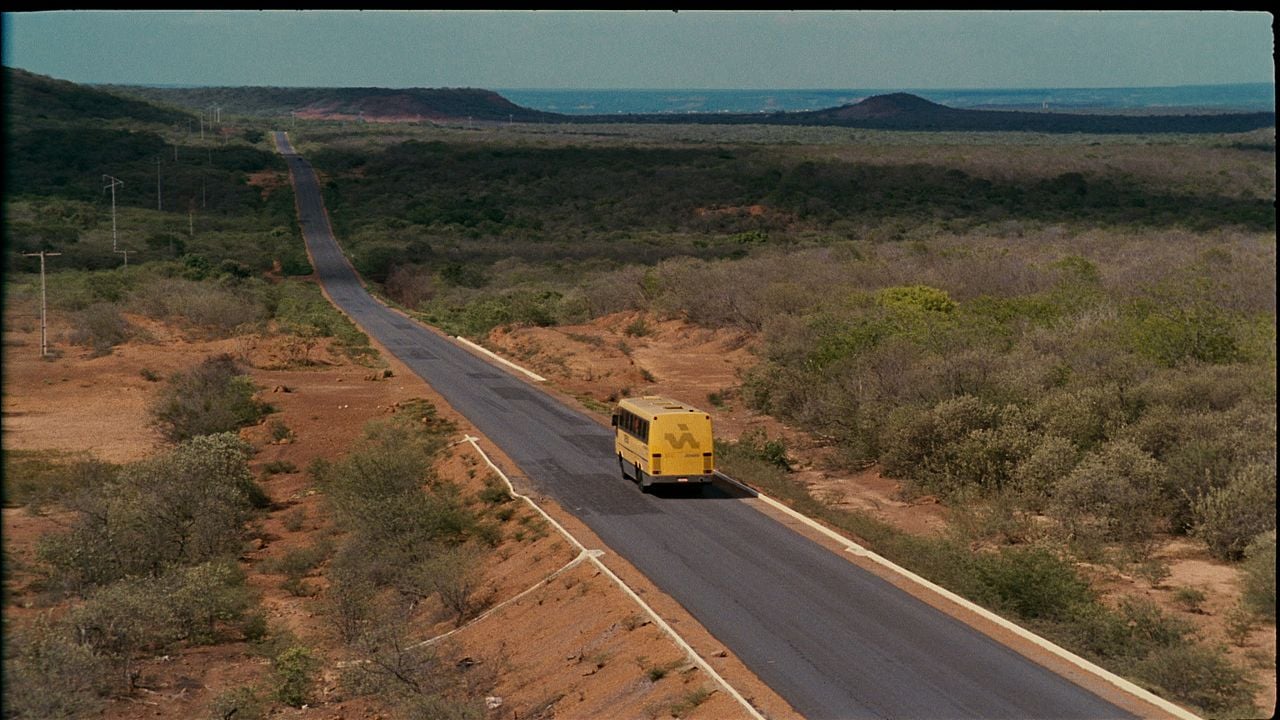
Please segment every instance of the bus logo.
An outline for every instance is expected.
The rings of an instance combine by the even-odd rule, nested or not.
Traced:
[[[679,430],[684,431],[678,438],[675,433],[666,433],[664,437],[668,445],[673,449],[682,449],[687,446],[697,450],[700,446],[696,438],[686,424],[677,424]]]

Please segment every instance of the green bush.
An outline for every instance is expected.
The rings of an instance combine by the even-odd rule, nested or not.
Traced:
[[[1121,440],[1112,442],[1085,456],[1070,474],[1059,483],[1051,507],[1051,514],[1065,525],[1073,539],[1085,544],[1112,541],[1118,541],[1136,549],[1149,546],[1155,535],[1167,522],[1167,512],[1161,491],[1164,471],[1160,463],[1131,442]]]
[[[1028,505],[1034,509],[1041,510],[1046,506],[1060,481],[1071,473],[1080,458],[1080,450],[1068,439],[1054,434],[1044,434],[1034,441],[1028,452],[1020,459],[1012,473],[1012,486]]]
[[[998,607],[1012,611],[1022,618],[1033,619],[1066,619],[1077,605],[1093,602],[1094,597],[1087,583],[1081,579],[1070,563],[1040,548],[1007,548],[996,554],[982,556],[976,567],[978,579],[986,596]]]
[[[69,626],[52,622],[42,614],[27,626],[14,629],[6,622],[6,641],[4,645],[4,669],[3,700],[6,718],[56,718],[87,717],[97,714],[104,703],[104,698],[112,688],[109,662],[88,645],[77,641]]]
[[[881,441],[881,458],[886,474],[911,480],[927,490],[946,492],[954,490],[954,480],[949,471],[951,460],[950,449],[974,431],[996,427],[999,420],[998,409],[975,397],[966,395],[941,402],[929,409],[906,407],[897,408],[890,414]]]
[[[891,413],[880,442],[882,462],[887,473],[907,480],[909,489],[915,492],[933,492],[947,497],[972,490],[986,495],[1013,485],[1020,469],[1043,441],[1028,429],[1019,411],[1013,406],[999,408],[972,396],[963,396],[944,401],[925,412],[902,406]],[[1022,473],[1029,483],[1031,467]],[[1043,452],[1038,462],[1046,461]]]
[[[876,294],[876,302],[883,307],[906,312],[953,313],[958,304],[950,298],[946,291],[924,285],[912,285],[886,288]]]
[[[1099,602],[1078,604],[1067,619],[1055,628],[1054,636],[1070,647],[1091,657],[1097,658],[1113,669],[1130,665],[1133,661],[1146,657],[1157,649],[1188,644],[1193,628],[1190,624],[1168,616],[1153,602],[1143,599],[1124,598],[1115,610]]]
[[[221,559],[185,568],[173,573],[167,581],[160,584],[167,589],[167,597],[172,606],[185,640],[198,644],[212,644],[221,638],[220,627],[233,625],[241,620],[252,604],[244,572],[234,560]]]
[[[645,318],[642,316],[635,319],[624,328],[624,334],[633,337],[642,337],[652,334],[652,329]]]
[[[785,440],[781,437],[770,440],[762,428],[753,428],[743,433],[737,444],[738,449],[757,459],[786,471],[792,469],[788,458]]]
[[[1130,306],[1132,343],[1135,350],[1167,367],[1175,367],[1187,362],[1222,364],[1234,362],[1243,358],[1236,332],[1239,320],[1226,311],[1214,297],[1207,281],[1202,280],[1183,287],[1170,286],[1157,289],[1155,298],[1141,298]]]
[[[1235,560],[1243,557],[1247,544],[1260,534],[1276,528],[1276,474],[1275,465],[1255,463],[1243,467],[1233,474],[1225,486],[1211,490],[1193,504],[1194,534],[1205,541],[1213,555],[1222,559]]]
[[[122,468],[115,478],[79,495],[74,505],[78,515],[67,533],[45,535],[39,546],[40,556],[49,564],[57,582],[73,589],[108,583],[126,576],[157,575],[173,564],[196,564],[238,554],[252,508],[253,491],[256,486],[247,464],[249,447],[232,433],[196,437],[161,455]]]
[[[99,654],[110,659],[124,681],[123,686],[131,691],[134,679],[132,671],[140,653],[164,651],[175,646],[182,634],[174,608],[168,603],[164,588],[150,577],[136,577],[115,582],[92,593],[83,604],[75,608],[65,621],[74,629],[75,635]]]
[[[439,548],[414,566],[405,570],[409,581],[414,587],[411,592],[422,597],[435,593],[447,611],[451,612],[455,625],[460,627],[476,608],[478,599],[474,596],[482,579],[481,568],[482,556],[480,551],[472,545],[457,545]]]
[[[430,463],[442,446],[442,439],[403,423],[375,423],[370,425],[360,448],[340,461],[321,467],[316,479],[340,523],[354,531],[372,538],[383,538],[390,542],[403,543],[413,537],[427,544],[435,539],[462,538],[473,526],[475,520],[467,509],[455,487],[436,478]]]
[[[1245,550],[1245,558],[1242,568],[1244,575],[1242,594],[1242,602],[1254,613],[1274,623],[1276,619],[1276,532],[1273,530],[1256,537]]]
[[[267,704],[255,688],[248,686],[241,686],[224,691],[214,698],[209,711],[208,720],[263,720],[267,715]]]
[[[1190,412],[1168,405],[1157,405],[1148,408],[1136,422],[1122,431],[1121,436],[1131,440],[1162,462],[1166,470],[1164,494],[1169,506],[1170,527],[1174,532],[1189,533],[1195,524],[1194,504],[1212,491],[1226,485],[1229,479],[1251,463],[1274,462],[1275,452],[1274,426],[1275,418],[1274,403],[1269,407],[1250,400],[1224,410],[1201,410]]]
[[[359,448],[340,461],[315,465],[312,471],[340,525],[351,532],[333,560],[334,593],[359,598],[367,593],[343,590],[367,587],[392,589],[409,607],[437,593],[460,621],[470,611],[478,561],[471,548],[461,549],[469,538],[484,539],[487,533],[457,487],[438,478],[432,465],[453,425],[439,421],[432,405],[423,402],[419,407],[405,406],[389,420],[370,423]]]
[[[1132,674],[1158,694],[1192,705],[1208,717],[1256,717],[1257,709],[1253,702],[1253,687],[1246,679],[1245,671],[1230,661],[1223,650],[1190,643],[1159,647],[1133,665]]]
[[[266,412],[266,406],[254,398],[255,389],[252,380],[229,354],[209,357],[187,372],[177,372],[172,375],[149,410],[153,424],[167,441],[180,442],[202,435],[228,432],[257,422]]]
[[[321,540],[310,546],[296,549],[291,551],[284,556],[269,563],[266,568],[270,571],[284,574],[290,587],[301,588],[301,582],[304,577],[315,568],[324,562],[333,552],[332,544],[326,540]]]
[[[1032,406],[1029,413],[1046,431],[1066,438],[1083,450],[1094,449],[1130,421],[1130,412],[1122,399],[1123,395],[1115,387],[1093,386],[1060,390],[1047,394]]]
[[[276,700],[292,707],[301,707],[309,701],[320,665],[319,661],[311,650],[305,647],[293,646],[284,650],[273,659],[273,694]]]
[[[270,438],[275,442],[294,439],[294,434],[292,430],[280,420],[274,419],[267,423],[267,426]]]
[[[184,568],[176,568],[159,576],[127,578],[103,587],[93,593],[69,615],[68,621],[82,639],[98,652],[115,659],[127,671],[138,653],[144,651],[160,651],[174,647],[180,642],[206,644],[218,641],[221,624],[233,624],[242,618],[247,608],[251,605],[243,571],[232,561],[217,561]]]
[[[273,286],[274,300],[268,298],[268,308],[283,331],[312,342],[317,338],[334,337],[338,346],[347,356],[360,362],[369,362],[377,353],[369,344],[369,338],[342,313],[329,303],[315,283],[292,281]]]

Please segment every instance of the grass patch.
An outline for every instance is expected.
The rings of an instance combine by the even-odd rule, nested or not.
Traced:
[[[82,490],[105,482],[115,472],[115,466],[90,458],[86,454],[52,450],[4,450],[3,455],[3,501],[5,507],[27,507],[35,513],[49,505],[62,503],[65,499]]]

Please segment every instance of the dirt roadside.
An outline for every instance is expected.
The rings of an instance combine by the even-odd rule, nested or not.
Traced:
[[[146,407],[163,383],[151,380],[192,366],[210,355],[228,352],[244,360],[263,398],[277,409],[267,420],[281,422],[293,432],[288,442],[273,441],[265,423],[241,432],[258,450],[251,464],[274,504],[254,533],[257,539],[241,559],[272,628],[285,628],[327,658],[314,702],[304,709],[280,708],[271,717],[388,718],[385,708],[369,698],[345,697],[338,683],[338,664],[346,658],[324,610],[324,564],[303,579],[308,592],[302,596],[283,588],[285,576],[270,571],[272,562],[334,533],[332,523],[305,470],[317,457],[335,461],[349,451],[367,422],[391,414],[399,405],[418,398],[433,402],[443,417],[456,423],[459,436],[479,434],[427,385],[383,352],[392,375],[353,363],[327,347],[317,348],[311,367],[286,367],[280,338],[257,336],[220,340],[191,340],[175,329],[131,316],[151,340],[127,342],[101,358],[64,343],[68,328],[53,317],[49,335],[61,357],[39,360],[39,322],[31,323],[31,307],[7,306],[4,328],[4,449],[81,454],[119,463],[141,459],[163,447],[147,424]],[[689,658],[621,589],[588,562],[569,566],[578,552],[553,530],[541,527],[531,507],[514,513],[486,567],[480,592],[491,612],[447,638],[458,651],[494,673],[490,717],[627,718],[747,718],[751,715]],[[270,662],[246,642],[227,642],[142,661],[139,691],[110,702],[105,718],[205,718],[211,703],[224,691],[264,681]],[[540,497],[537,503],[588,547],[606,550],[602,560],[765,717],[783,720],[798,716],[678,606],[553,503]],[[34,515],[21,508],[3,509],[3,545],[11,560],[9,619],[21,623],[52,607],[31,588],[35,541],[68,519],[57,514]],[[471,492],[478,491],[487,469],[476,451],[461,443],[442,460],[439,471]],[[454,630],[448,619],[421,631],[424,640]],[[501,468],[515,468],[491,443],[480,444]],[[266,473],[269,463],[296,471]]]

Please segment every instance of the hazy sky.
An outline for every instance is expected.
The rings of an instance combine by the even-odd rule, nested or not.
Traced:
[[[3,65],[81,83],[283,86],[474,87],[492,89],[542,88],[793,89],[854,88],[905,89],[1160,86],[1274,81],[1272,15],[1258,12],[1160,11],[700,11],[283,11],[60,11],[4,14]]]

